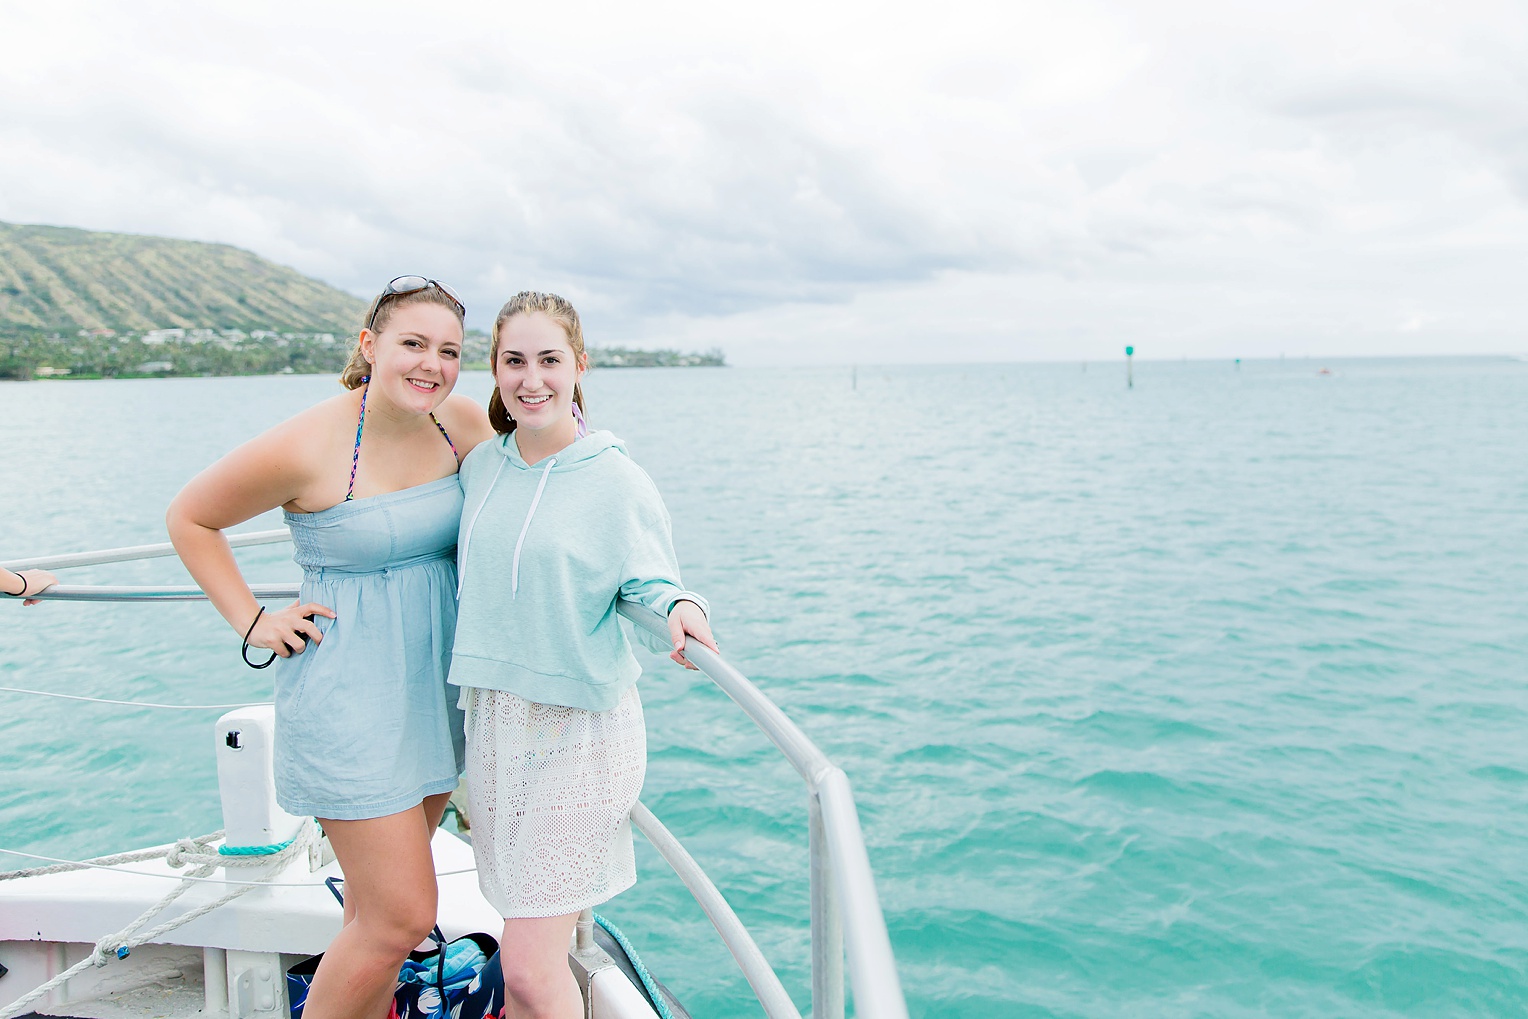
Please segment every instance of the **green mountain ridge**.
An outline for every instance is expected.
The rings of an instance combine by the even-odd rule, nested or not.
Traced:
[[[76,332],[80,330],[142,331],[172,328],[354,333],[367,303],[345,292],[233,246],[149,236],[0,222],[0,332]]]

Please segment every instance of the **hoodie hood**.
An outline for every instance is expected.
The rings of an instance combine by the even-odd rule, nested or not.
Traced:
[[[598,430],[589,433],[551,456],[533,465],[527,463],[521,455],[513,432],[497,437],[493,442],[493,447],[509,465],[524,470],[541,470],[547,466],[547,460],[555,459],[556,463],[550,468],[555,472],[581,469],[607,450],[614,450],[624,456],[629,456],[623,442],[608,430]]]

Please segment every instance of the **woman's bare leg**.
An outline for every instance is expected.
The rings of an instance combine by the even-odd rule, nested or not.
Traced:
[[[439,827],[451,794],[445,793],[425,798],[422,804],[428,838],[433,838],[434,829]],[[342,926],[348,926],[355,918],[356,909],[354,896],[346,895],[344,899]]]
[[[435,831],[440,825],[452,794],[448,792],[425,797],[422,804],[428,836],[432,838]]]
[[[505,1019],[579,1019],[583,1014],[583,998],[568,963],[568,949],[578,913],[554,917],[506,920],[501,943],[501,959],[504,963],[506,999]]]
[[[400,968],[408,954],[425,939],[436,922],[437,892],[432,858],[422,805],[385,817],[351,821],[322,820],[345,876],[346,912],[352,916],[326,950],[315,975],[304,1009],[306,1019],[383,1019],[389,1011]]]

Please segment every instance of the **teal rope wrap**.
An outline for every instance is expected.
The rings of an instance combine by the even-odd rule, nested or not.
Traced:
[[[598,913],[593,913],[593,920],[608,932],[627,955],[656,1009],[661,1019],[675,1019],[654,979],[648,971],[634,948],[623,933],[612,923]]]
[[[292,845],[294,840],[290,839],[281,843],[257,846],[238,846],[232,847],[225,845],[219,847],[218,854],[225,856],[251,856],[272,855],[281,851]]]

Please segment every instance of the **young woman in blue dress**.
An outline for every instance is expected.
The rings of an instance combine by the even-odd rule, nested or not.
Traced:
[[[609,431],[584,432],[580,383],[588,364],[580,321],[570,303],[555,295],[526,291],[505,304],[495,323],[491,353],[496,386],[488,412],[497,435],[465,460],[459,477],[466,496],[458,545],[460,612],[450,676],[467,708],[467,787],[480,889],[505,919],[502,939],[507,1019],[575,1019],[583,1014],[580,994],[565,957],[578,913],[630,887],[636,879],[629,817],[646,773],[645,728],[635,683],[641,671],[619,623],[615,603],[628,598],[668,616],[672,658],[693,669],[683,653],[690,638],[716,650],[701,598],[681,588],[666,509],[653,483]]]
[[[436,922],[437,891],[430,842],[463,765],[461,713],[444,685],[455,624],[455,546],[463,498],[456,477],[461,458],[493,433],[480,405],[451,394],[461,364],[464,308],[451,290],[433,279],[399,276],[373,301],[342,383],[348,392],[318,404],[242,445],[192,479],[166,513],[170,536],[191,574],[246,646],[246,662],[276,661],[276,774],[277,800],[289,813],[318,817],[347,879],[344,926],[325,953],[304,1006],[308,1019],[383,1019],[388,1013],[400,966]],[[222,531],[278,506],[283,509],[305,577],[298,603],[269,611],[260,607],[241,574]]]

